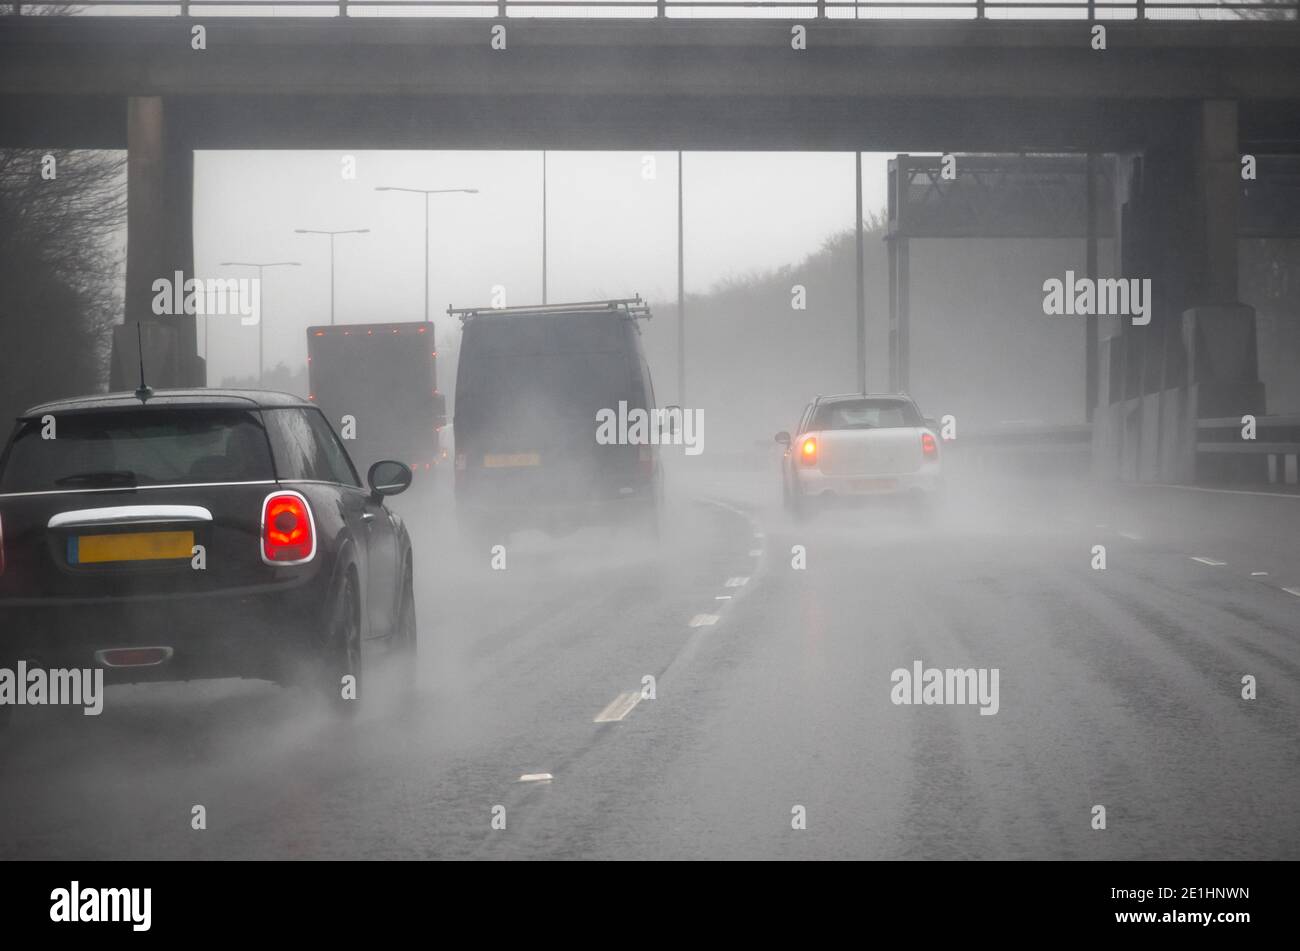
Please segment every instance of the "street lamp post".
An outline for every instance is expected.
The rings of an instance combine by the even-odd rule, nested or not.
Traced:
[[[296,234],[307,234],[328,235],[330,239],[330,272],[331,278],[330,282],[331,294],[330,319],[331,326],[335,323],[334,301],[335,297],[334,276],[335,250],[335,236],[346,234],[368,234],[370,229],[364,228],[362,229],[324,230],[306,229],[294,229]]]
[[[547,152],[542,150],[542,187],[541,202],[542,220],[541,224],[542,232],[542,302],[544,306],[548,301],[548,292],[547,240],[548,236],[547,221]]]
[[[375,191],[386,191],[403,192],[424,195],[425,233],[424,260],[425,267],[424,286],[424,321],[429,323],[429,243],[430,237],[429,196],[436,194],[451,194],[455,193],[470,194],[477,194],[479,189],[469,188],[435,189],[421,189],[391,186],[376,186]]]
[[[287,262],[220,262],[221,267],[250,267],[257,268],[258,278],[259,311],[258,316],[258,387],[264,386],[264,335],[265,313],[261,307],[263,278],[264,269],[269,267],[292,266],[300,266],[300,262],[291,261]],[[205,339],[208,319],[205,315]],[[207,356],[206,349],[207,345],[205,340],[205,359]]]

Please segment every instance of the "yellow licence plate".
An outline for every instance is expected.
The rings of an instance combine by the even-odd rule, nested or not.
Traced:
[[[484,466],[490,468],[540,466],[540,454],[535,452],[502,454],[484,454]]]
[[[191,557],[194,544],[194,535],[192,531],[155,532],[82,536],[75,536],[69,539],[69,562],[73,564],[83,564],[153,560],[186,559]]]

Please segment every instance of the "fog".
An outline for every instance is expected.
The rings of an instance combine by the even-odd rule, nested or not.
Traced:
[[[679,366],[675,153],[551,153],[547,157],[547,298],[552,302],[644,295],[654,316],[637,322],[658,401],[703,415],[701,454],[660,446],[663,486],[656,533],[637,522],[592,525],[566,511],[544,523],[473,530],[456,496],[455,426],[441,435],[449,456],[385,504],[411,533],[419,639],[415,660],[393,655],[380,636],[366,644],[357,712],[341,717],[305,686],[240,680],[111,686],[100,718],[72,710],[20,709],[0,738],[0,856],[7,858],[898,858],[1294,858],[1297,845],[1293,607],[1295,496],[1262,487],[1159,486],[1100,482],[1085,407],[1085,321],[1044,314],[1043,281],[1086,267],[1082,240],[916,240],[911,247],[912,394],[929,423],[852,431],[861,482],[803,508],[790,495],[804,461],[778,444],[813,398],[857,390],[852,154],[685,154],[685,368]],[[199,276],[246,276],[221,261],[301,261],[301,267],[267,273],[261,305],[268,365],[305,387],[306,327],[329,322],[329,241],[293,229],[371,229],[337,238],[334,295],[338,323],[417,321],[423,316],[423,200],[376,186],[480,190],[430,199],[429,308],[437,328],[439,388],[454,395],[462,329],[446,307],[542,302],[541,153],[223,153],[196,157],[195,266]],[[889,390],[888,276],[881,224],[886,155],[864,156],[867,390]],[[916,664],[1000,672],[1003,696],[980,712],[944,701],[922,711],[891,697],[891,676]],[[258,328],[216,317],[200,328],[210,385],[253,380]],[[1259,713],[1237,701],[1237,677],[1273,664],[1281,698]],[[537,444],[478,447],[470,469],[542,467]],[[536,396],[513,419],[543,432],[563,408]],[[868,472],[875,430],[904,430],[886,469]],[[1088,811],[1104,800],[1128,826],[1111,838],[1091,834]],[[1263,381],[1290,400],[1293,359],[1263,360]],[[538,483],[508,501],[520,512],[547,507]],[[816,821],[792,840],[791,810],[807,806]],[[1100,273],[1117,273],[1114,243],[1100,242]],[[164,644],[173,632],[149,628],[141,638]]]

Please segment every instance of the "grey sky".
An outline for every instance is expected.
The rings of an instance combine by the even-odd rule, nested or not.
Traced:
[[[329,238],[294,234],[294,229],[371,228],[371,234],[337,237],[335,314],[339,323],[421,319],[423,306],[423,202],[419,195],[375,192],[378,185],[424,188],[479,188],[481,194],[433,196],[430,208],[430,310],[445,341],[447,305],[488,304],[494,285],[504,285],[508,303],[536,303],[541,297],[541,152],[197,152],[195,200],[195,267],[199,276],[252,276],[248,270],[218,267],[221,261],[302,261],[303,267],[267,271],[263,294],[267,366],[304,362],[306,326],[329,322]],[[723,279],[799,261],[853,222],[853,157],[851,153],[686,153],[685,162],[686,289],[700,293]],[[621,296],[636,292],[658,302],[676,298],[676,152],[552,152],[548,153],[549,295],[551,301]],[[256,331],[233,320],[212,320],[210,380],[255,370]],[[863,157],[864,209],[869,213],[884,208],[886,154]],[[356,179],[343,178],[344,155],[355,156]],[[645,177],[651,157],[654,177]]]

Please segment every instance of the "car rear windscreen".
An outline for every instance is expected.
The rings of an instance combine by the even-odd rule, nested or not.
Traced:
[[[808,429],[821,431],[830,430],[907,428],[923,426],[923,421],[912,404],[904,400],[869,399],[845,400],[825,403],[819,406]]]
[[[270,480],[275,474],[264,428],[257,412],[231,408],[165,409],[137,409],[79,413],[21,420],[0,464],[0,493],[161,485]]]

